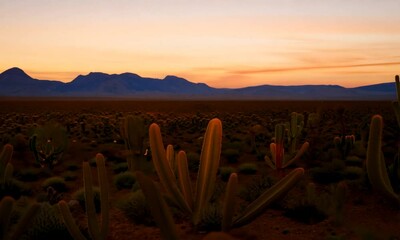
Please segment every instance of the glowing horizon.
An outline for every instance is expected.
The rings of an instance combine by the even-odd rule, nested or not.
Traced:
[[[144,77],[163,78],[167,75],[175,75],[193,82],[202,82],[214,87],[232,88],[267,84],[278,85],[331,84],[352,87],[393,81],[395,75],[400,73],[400,16],[397,12],[400,7],[400,2],[395,0],[374,1],[370,0],[356,1],[335,0],[322,2],[315,0],[284,0],[279,2],[267,0],[238,1],[210,0],[200,2],[178,0],[170,1],[152,0],[141,3],[125,0],[109,2],[72,0],[67,2],[44,0],[10,1],[0,1],[0,72],[13,67],[20,67],[35,79],[71,81],[80,74],[85,75],[91,72],[117,73],[132,72]]]

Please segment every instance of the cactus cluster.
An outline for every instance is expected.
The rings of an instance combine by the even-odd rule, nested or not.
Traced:
[[[30,149],[33,153],[36,161],[38,163],[43,167],[47,166],[51,170],[60,160],[67,146],[68,138],[65,129],[61,126],[57,124],[49,124],[47,125],[41,126],[36,129],[35,132],[29,140],[29,145]]]
[[[180,151],[177,158],[178,174],[178,181],[174,176],[173,171],[167,160],[167,155],[163,144],[159,126],[154,123],[150,126],[149,131],[150,144],[154,165],[159,177],[168,197],[182,210],[191,216],[192,222],[195,226],[200,223],[202,211],[209,206],[212,195],[214,191],[221,151],[222,133],[222,124],[220,120],[216,118],[209,122],[204,138],[200,159],[200,165],[194,193],[193,195],[187,166],[186,155],[184,151]],[[272,202],[281,197],[295,185],[305,172],[301,167],[293,171],[275,185],[266,191],[258,198],[246,208],[242,214],[234,219],[235,198],[237,187],[237,173],[232,173],[229,179],[227,192],[224,198],[223,206],[222,227],[225,231],[233,227],[238,227],[247,224],[263,213],[266,207]]]
[[[272,168],[276,170],[279,170],[287,167],[296,161],[306,152],[309,147],[309,143],[307,141],[303,143],[299,150],[297,148],[298,144],[298,140],[301,134],[304,124],[304,119],[303,115],[293,112],[291,115],[291,122],[286,124],[277,124],[275,127],[275,136],[274,141],[270,145],[270,150],[272,157],[266,155],[265,158],[266,163]],[[289,146],[289,154],[285,154],[285,132],[288,136],[287,139]]]

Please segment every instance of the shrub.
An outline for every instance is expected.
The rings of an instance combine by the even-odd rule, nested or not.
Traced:
[[[338,182],[342,180],[343,180],[344,176],[342,172],[334,169],[328,166],[329,167],[316,167],[309,170],[310,174],[313,181],[317,183],[324,184],[329,184]]]
[[[125,162],[121,162],[123,163],[117,163],[113,165],[112,169],[115,174],[116,174],[127,171],[128,169],[128,164]]]
[[[68,163],[66,167],[66,169],[70,171],[74,171],[79,169],[79,165],[75,163]]]
[[[84,210],[86,209],[85,202],[84,190],[85,189],[81,188],[77,190],[77,191],[73,193],[72,197],[73,199],[78,201],[80,205]],[[95,208],[97,213],[100,213],[101,211],[100,192],[100,191],[99,187],[93,187],[94,199]]]
[[[238,168],[240,173],[245,174],[255,174],[257,171],[257,165],[253,163],[245,163],[241,164]]]
[[[357,167],[349,166],[344,169],[344,176],[346,179],[353,180],[360,179],[365,173],[363,169],[359,167]]]
[[[240,155],[239,151],[236,149],[228,149],[222,152],[222,156],[224,156],[230,164],[231,163],[237,163],[238,161],[238,159]]]
[[[131,189],[133,185],[136,181],[134,174],[131,172],[124,172],[119,174],[114,177],[114,184],[117,188],[118,190],[125,189]]]
[[[145,196],[141,190],[137,191],[132,193],[128,196],[129,197],[118,204],[120,209],[124,212],[125,216],[132,221],[137,224],[143,224],[148,226],[152,226],[155,225],[154,219],[153,218],[149,207],[146,202]]]
[[[226,182],[228,181],[231,174],[232,173],[236,171],[236,169],[232,167],[228,166],[223,166],[225,167],[220,167],[219,170],[220,176],[222,181]]]
[[[65,192],[67,191],[67,187],[64,178],[60,177],[51,177],[47,179],[42,183],[42,187],[44,190],[48,190],[46,189],[51,186],[52,188],[58,192]]]
[[[11,180],[4,183],[0,184],[0,199],[1,199],[5,196],[10,196],[14,198],[14,199],[18,199],[22,196],[28,196],[32,195],[32,191],[30,187],[23,182],[13,179],[11,179]]]
[[[19,171],[16,175],[16,178],[23,181],[36,181],[39,179],[40,175],[41,169],[33,168],[26,168],[28,169],[23,169]]]
[[[76,173],[71,171],[68,171],[64,173],[63,172],[62,177],[63,177],[65,181],[73,181],[77,179],[77,175]]]

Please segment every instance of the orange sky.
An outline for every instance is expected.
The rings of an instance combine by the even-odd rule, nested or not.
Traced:
[[[77,0],[62,1],[42,0],[0,0],[0,72],[14,66],[22,68],[33,77],[41,79],[54,79],[68,82],[78,75],[94,71],[112,73],[133,72],[142,76],[162,78],[168,75],[177,75],[194,82],[203,82],[215,87],[239,87],[265,84],[284,85],[317,84],[337,84],[348,87],[393,81],[394,75],[400,73],[400,0],[354,0],[350,1],[340,0],[321,1],[313,0],[255,0],[243,1],[235,0],[171,1],[152,0],[140,2],[124,0],[111,1]]]

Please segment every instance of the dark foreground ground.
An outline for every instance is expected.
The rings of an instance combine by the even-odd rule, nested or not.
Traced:
[[[131,184],[121,187],[117,180],[126,169],[126,150],[120,131],[121,122],[126,115],[137,115],[143,117],[146,127],[154,122],[160,125],[165,145],[172,144],[175,150],[186,150],[194,186],[196,180],[198,160],[201,149],[202,140],[208,121],[218,117],[223,123],[223,137],[220,167],[217,184],[222,199],[226,183],[226,172],[238,172],[240,185],[238,211],[249,204],[248,195],[258,195],[280,177],[264,161],[264,155],[270,155],[269,144],[273,141],[275,124],[289,122],[291,112],[304,114],[304,124],[299,142],[309,141],[310,148],[295,165],[288,168],[286,172],[297,166],[305,169],[305,177],[285,197],[269,207],[264,214],[248,225],[232,230],[231,234],[238,239],[400,239],[400,209],[372,190],[366,179],[364,166],[370,120],[373,115],[378,114],[384,118],[383,151],[388,166],[392,163],[398,150],[400,131],[396,123],[390,102],[280,101],[123,101],[101,100],[29,99],[0,99],[0,147],[7,143],[13,144],[14,150],[12,161],[14,168],[14,178],[29,190],[17,196],[20,202],[40,201],[49,202],[42,184],[50,177],[58,176],[64,179],[66,186],[59,198],[68,201],[75,199],[75,192],[83,187],[81,164],[85,161],[92,161],[97,152],[103,153],[107,159],[108,176],[111,190],[110,239],[160,239],[158,228],[148,225],[147,216],[132,217],[132,211],[145,208],[143,204],[129,209],[120,206],[132,199],[136,187]],[[62,157],[62,161],[50,169],[40,167],[29,150],[28,141],[37,126],[43,126],[54,121],[66,129],[68,137],[68,146]],[[205,233],[219,228],[220,216],[216,210],[205,219],[201,230],[194,230],[185,216],[174,215],[182,239],[201,239]],[[335,148],[333,138],[347,135],[354,135],[356,142],[350,152],[344,156]],[[332,210],[336,200],[333,191],[339,182],[346,182],[347,190],[343,207]],[[62,234],[68,240],[68,234],[62,224],[50,233],[35,225],[42,237]],[[307,197],[306,187],[313,182],[318,192],[311,204],[305,204]],[[84,232],[86,227],[84,211],[79,205],[73,210]],[[249,171],[244,170],[243,164],[250,164]],[[155,173],[150,170],[153,180],[158,181]],[[25,239],[34,239],[33,235],[26,235]],[[148,137],[143,142],[148,146]],[[148,167],[152,169],[151,160]]]

